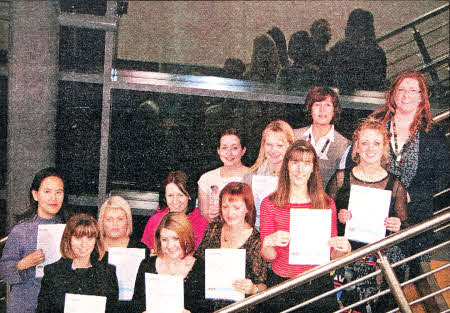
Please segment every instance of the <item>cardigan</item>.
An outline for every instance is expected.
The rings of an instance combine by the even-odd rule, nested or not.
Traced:
[[[338,132],[334,129],[334,140],[329,143],[327,154],[327,159],[319,158],[319,162],[320,170],[322,177],[323,186],[326,186],[328,182],[334,173],[339,167],[340,160],[344,153],[350,143],[348,139],[343,136]],[[294,133],[297,139],[309,140],[307,139],[309,138],[304,136],[305,132],[312,126],[308,126],[303,128],[298,129],[294,129]]]
[[[118,313],[117,309],[118,293],[118,284],[115,271],[115,266],[97,261],[91,256],[91,268],[86,268],[72,269],[72,264],[73,260],[62,258],[55,263],[49,265],[44,268],[44,276],[42,280],[42,284],[38,299],[38,305],[35,313],[64,313],[65,293],[88,295],[103,296],[107,298],[106,305],[106,313]]]
[[[3,250],[0,262],[0,278],[11,285],[11,292],[8,301],[7,313],[34,313],[37,304],[37,300],[41,284],[41,278],[36,278],[36,267],[32,267],[19,272],[17,268],[17,263],[26,256],[37,249],[37,236],[39,224],[55,224],[63,222],[57,217],[50,219],[46,219],[36,216],[26,220],[14,226],[9,235]]]
[[[154,249],[154,238],[156,230],[159,224],[162,219],[169,211],[167,206],[165,209],[159,210],[154,214],[150,217],[145,227],[142,237],[141,242],[145,243],[150,249]],[[192,226],[194,232],[195,242],[195,250],[201,242],[204,232],[208,224],[208,220],[200,214],[198,207],[195,207],[193,211],[189,214],[187,216]]]

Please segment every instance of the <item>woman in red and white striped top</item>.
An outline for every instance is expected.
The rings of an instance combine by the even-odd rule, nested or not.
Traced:
[[[331,237],[329,243],[331,249],[331,260],[351,252],[351,247],[347,239],[343,237],[337,237],[337,217],[335,203],[324,191],[320,171],[318,159],[314,148],[308,141],[298,140],[291,145],[286,152],[279,175],[278,189],[268,197],[264,199],[261,205],[261,226],[260,230],[262,246],[261,252],[264,258],[272,263],[272,272],[269,276],[269,285],[273,286],[317,266],[316,264],[307,264],[297,265],[289,264],[290,214],[291,209],[314,209],[331,210],[331,218],[329,226],[321,226],[331,228]],[[330,276],[325,276],[317,279],[308,284],[302,285],[289,291],[290,295],[283,295],[271,302],[279,312],[282,306],[287,308],[292,306],[332,288],[332,280]],[[334,296],[314,304],[313,311],[320,310],[327,312],[336,307],[336,301]],[[306,306],[306,312],[311,312],[311,306]]]

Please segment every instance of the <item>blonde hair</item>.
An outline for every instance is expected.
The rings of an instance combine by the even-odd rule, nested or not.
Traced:
[[[159,257],[163,256],[163,252],[161,244],[161,237],[160,233],[163,228],[173,231],[177,234],[181,248],[183,251],[183,258],[187,255],[189,255],[193,253],[195,249],[195,239],[193,229],[191,224],[189,220],[185,214],[180,212],[169,212],[163,217],[158,226],[155,232],[154,242],[156,243],[155,248],[155,252]]]
[[[104,217],[107,212],[112,209],[116,209],[121,210],[125,213],[127,221],[127,235],[130,236],[133,230],[132,227],[132,217],[131,208],[129,204],[125,199],[120,196],[111,196],[104,202],[100,208],[98,216],[98,221],[100,229],[102,236],[105,236],[104,227]]]
[[[259,152],[258,157],[254,164],[250,167],[250,172],[256,171],[261,165],[265,159],[265,147],[264,149],[266,139],[269,133],[270,132],[279,133],[283,133],[285,136],[289,145],[291,145],[295,140],[295,135],[293,130],[291,126],[286,122],[282,120],[276,120],[269,123],[262,133],[261,143]]]
[[[98,223],[96,219],[88,214],[81,213],[73,216],[68,220],[64,230],[60,244],[60,252],[63,258],[68,258],[73,259],[74,256],[71,244],[71,240],[73,236],[79,238],[83,237],[96,238],[96,243],[95,248],[99,254],[98,261],[102,258],[104,253],[104,249],[101,232]]]
[[[359,143],[359,139],[362,131],[368,129],[376,130],[380,133],[383,138],[383,145],[384,149],[383,154],[381,160],[381,165],[384,166],[388,163],[389,159],[389,135],[386,126],[382,122],[378,120],[373,117],[368,117],[362,121],[354,132],[352,137],[353,141],[353,147],[351,156],[353,161],[359,164],[360,160],[360,157],[357,151]]]
[[[371,115],[375,118],[380,120],[384,123],[393,118],[396,112],[396,108],[395,97],[399,86],[403,81],[404,79],[409,78],[414,79],[418,81],[422,100],[420,103],[410,128],[410,134],[423,130],[427,133],[430,129],[433,122],[432,117],[427,86],[425,77],[423,73],[413,70],[404,70],[394,77],[390,86],[386,92],[386,104],[376,109]]]

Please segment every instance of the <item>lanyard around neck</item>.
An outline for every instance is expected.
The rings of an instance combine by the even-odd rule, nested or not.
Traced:
[[[326,149],[330,142],[330,140],[328,137],[320,152],[322,154],[324,153]],[[308,141],[311,142],[312,142],[312,137],[310,133],[308,136]]]

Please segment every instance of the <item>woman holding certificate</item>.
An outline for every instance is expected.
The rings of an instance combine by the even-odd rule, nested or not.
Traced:
[[[219,207],[218,202],[220,190],[229,182],[236,181],[241,181],[243,176],[249,172],[249,168],[243,165],[241,160],[246,151],[246,143],[241,133],[236,128],[231,128],[226,130],[221,134],[217,148],[217,152],[221,161],[223,166],[203,174],[198,181],[198,194],[199,208],[202,215],[210,221],[214,220],[219,214]]]
[[[105,252],[101,262],[112,264],[116,266],[116,272],[119,283],[119,294],[118,311],[126,312],[131,309],[131,301],[133,294],[134,281],[139,265],[144,258],[149,256],[149,251],[148,247],[137,239],[131,236],[133,229],[131,208],[128,202],[120,196],[111,196],[101,205],[98,215],[98,224],[103,237],[103,244]]]
[[[195,248],[199,245],[202,239],[204,231],[208,224],[208,220],[200,214],[199,208],[195,207],[195,200],[190,196],[194,194],[191,185],[185,172],[178,170],[169,173],[167,177],[162,184],[162,191],[160,194],[160,205],[157,212],[149,218],[141,240],[144,243],[154,252],[154,240],[155,232],[162,218],[169,212],[181,212],[186,214],[193,228],[195,239]]]
[[[256,210],[257,212],[255,226],[259,231],[260,221],[260,206],[263,199],[275,190],[278,182],[278,177],[284,155],[288,147],[295,141],[295,137],[293,129],[287,122],[281,120],[277,120],[268,124],[262,134],[261,143],[258,157],[254,164],[250,167],[250,173],[244,176],[243,182],[249,185],[252,189],[255,201]]]
[[[204,263],[201,259],[197,259],[193,255],[195,247],[194,234],[191,224],[184,213],[168,213],[162,219],[155,232],[155,249],[156,255],[144,260],[139,267],[134,290],[133,303],[135,313],[142,313],[151,306],[153,312],[177,312],[181,313],[192,312],[209,312],[209,305],[205,299],[205,286]],[[146,274],[160,274],[155,276]]]
[[[351,251],[351,247],[347,239],[337,236],[336,218],[336,209],[334,201],[324,192],[318,158],[314,148],[308,141],[300,140],[293,143],[288,149],[284,157],[279,176],[279,182],[276,191],[262,201],[261,208],[261,228],[262,256],[272,264],[272,271],[269,271],[268,282],[271,286],[276,285],[330,260],[343,255]],[[293,289],[286,294],[274,298],[270,303],[273,307],[270,312],[284,310],[333,288],[331,276],[323,276],[309,283],[304,284]],[[335,297],[328,297],[305,307],[297,312],[330,312],[337,308]],[[318,255],[322,256],[319,260],[314,257]]]
[[[48,265],[44,268],[44,275],[38,299],[36,313],[45,313],[50,312],[54,313],[73,312],[75,307],[80,312],[80,305],[85,305],[85,312],[98,313],[104,313],[117,312],[118,284],[114,266],[99,261],[103,246],[101,239],[101,233],[97,222],[92,216],[85,214],[76,214],[69,219],[63,233],[60,246],[62,258],[55,263]]]
[[[256,212],[251,189],[246,183],[231,182],[222,189],[219,199],[220,211],[220,217],[208,225],[203,239],[194,256],[205,259],[205,249],[212,249],[226,248],[239,249],[245,249],[246,254],[245,259],[245,279],[234,280],[232,287],[238,291],[245,295],[252,295],[268,288],[265,284],[268,263],[260,255],[261,244],[260,240],[259,233],[254,227]],[[224,300],[213,300],[213,309],[217,310],[233,302]]]
[[[9,235],[3,251],[0,263],[0,277],[9,284],[11,285],[11,292],[8,301],[7,313],[31,313],[35,311],[38,296],[41,284],[41,278],[36,276],[36,266],[44,262],[46,257],[42,249],[37,249],[37,241],[39,225],[50,224],[56,224],[65,222],[61,216],[63,212],[62,206],[65,198],[64,189],[65,186],[63,177],[57,169],[53,168],[46,168],[39,171],[35,176],[31,185],[29,197],[30,202],[28,210],[18,217],[19,223],[14,226]]]
[[[354,168],[337,171],[330,181],[327,187],[327,193],[335,199],[338,210],[339,227],[339,235],[344,235],[345,224],[356,218],[359,224],[353,225],[357,230],[345,232],[346,237],[355,239],[350,241],[353,250],[383,238],[386,231],[397,232],[401,229],[408,227],[407,218],[407,197],[406,190],[401,183],[394,175],[387,172],[384,167],[389,157],[389,141],[387,129],[384,124],[372,118],[368,118],[361,123],[353,135],[353,145],[352,158],[357,164]],[[353,291],[344,291],[340,299],[341,304],[345,305],[368,297],[376,293],[379,289],[376,278],[360,282]],[[372,255],[345,267],[343,273],[337,273],[336,277],[350,277],[354,280],[375,271],[375,260]],[[393,246],[386,250],[389,260],[394,263],[405,257],[399,247]],[[384,310],[388,305],[384,300],[377,303],[369,303],[372,309],[376,311],[375,305],[381,306]],[[380,228],[382,232],[377,238],[365,238],[365,234],[376,234]],[[348,210],[350,198],[353,202],[353,214]],[[361,312],[366,312],[366,304],[357,309]],[[363,201],[357,202],[360,194]],[[379,220],[378,228],[375,220]],[[357,209],[366,211],[356,211]],[[379,189],[383,190],[380,194]]]

